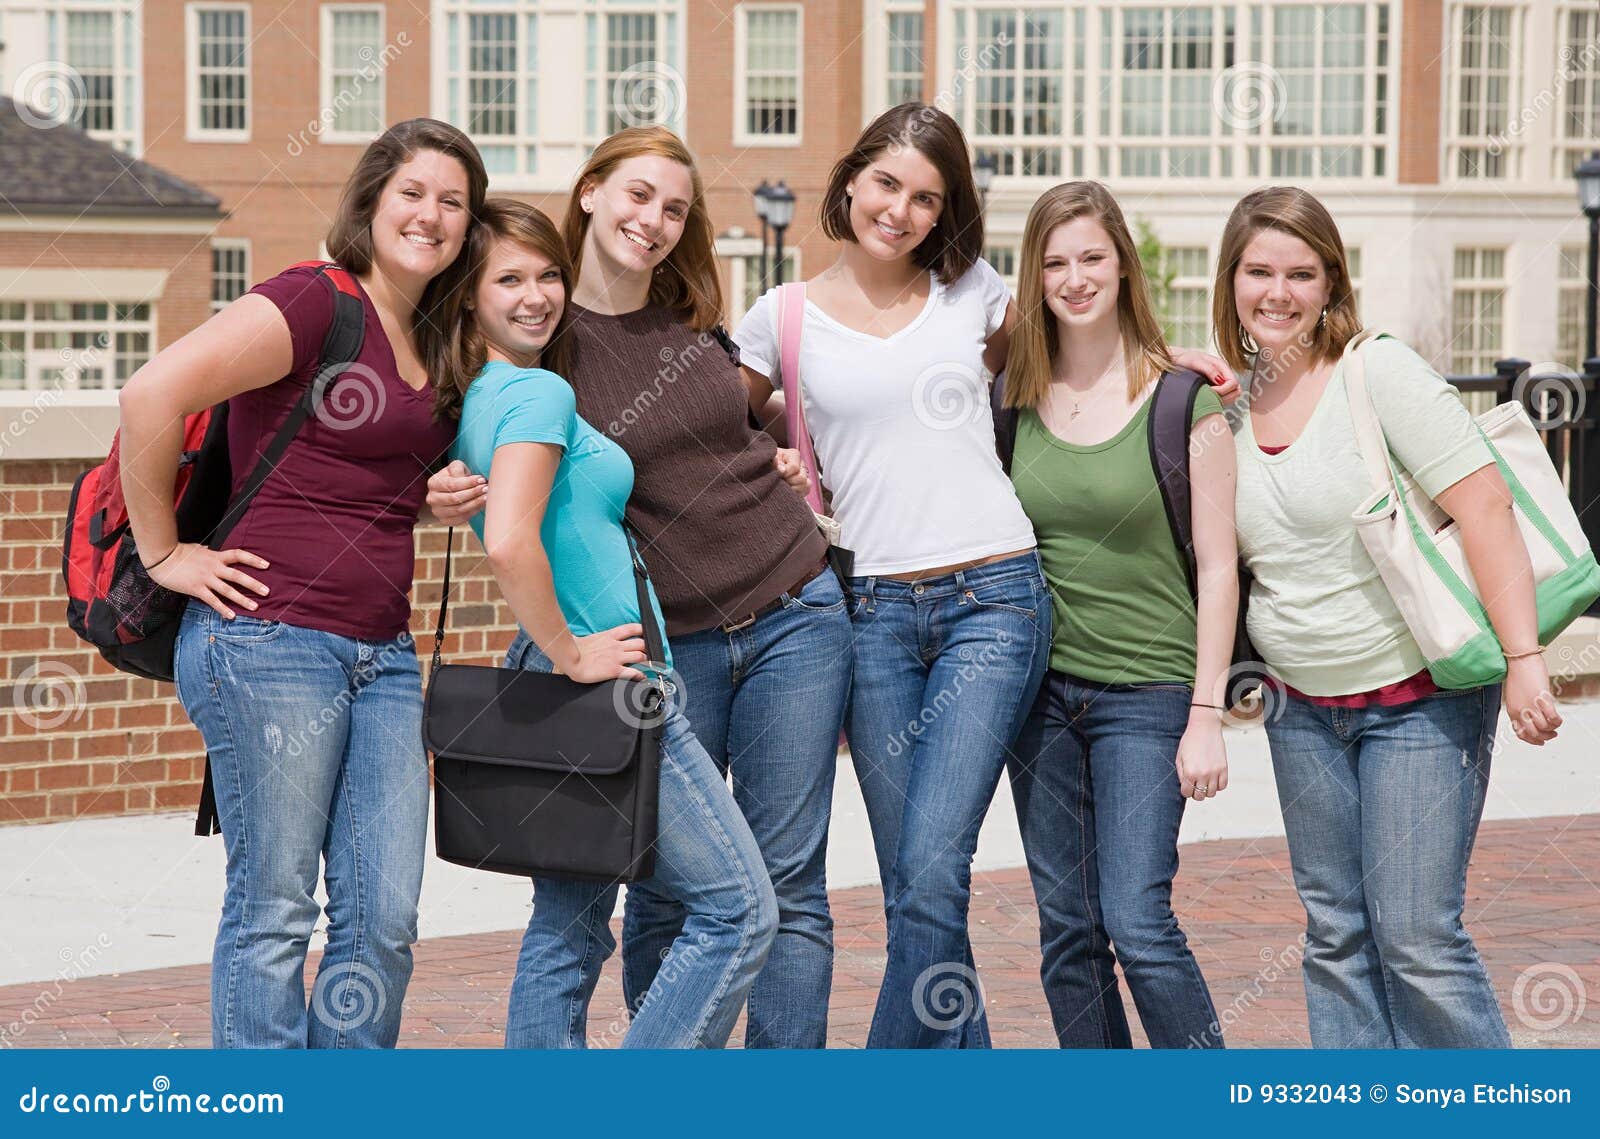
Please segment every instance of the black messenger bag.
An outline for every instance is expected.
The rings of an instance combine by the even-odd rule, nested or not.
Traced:
[[[449,539],[439,618],[423,718],[423,743],[434,755],[436,850],[441,858],[464,866],[523,876],[629,883],[652,875],[658,816],[659,751],[667,691],[662,680],[623,679],[588,685],[561,675],[508,668],[443,664],[441,655],[449,598],[453,530]],[[650,602],[646,570],[630,532],[629,539],[647,651],[652,662],[665,660],[664,641]]]

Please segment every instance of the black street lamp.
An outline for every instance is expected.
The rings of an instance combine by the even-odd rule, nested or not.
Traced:
[[[766,222],[772,227],[774,235],[774,265],[775,285],[784,285],[784,265],[783,236],[794,217],[795,196],[781,179],[777,185],[769,189],[766,200],[767,204]]]
[[[997,163],[992,153],[986,152],[978,157],[974,164],[974,180],[980,196],[980,212],[986,211],[987,198],[997,171]]]
[[[1580,205],[1589,222],[1589,238],[1587,268],[1586,327],[1586,343],[1585,360],[1600,355],[1597,351],[1597,306],[1600,302],[1600,149],[1577,166],[1575,173]]]
[[[759,260],[759,275],[760,291],[765,291],[767,285],[768,269],[767,257],[768,239],[768,199],[771,188],[764,178],[753,192],[754,210],[761,223],[761,244]]]

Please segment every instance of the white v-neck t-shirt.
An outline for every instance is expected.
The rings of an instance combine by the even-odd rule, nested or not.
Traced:
[[[800,354],[804,406],[824,485],[832,494],[832,513],[841,525],[841,544],[855,553],[855,572],[861,576],[895,574],[964,562],[1035,546],[1034,532],[997,457],[989,394],[991,378],[982,361],[986,341],[1002,324],[1011,294],[997,272],[981,259],[953,284],[945,287],[930,273],[930,294],[923,311],[904,328],[884,338],[844,326],[808,300]],[[771,289],[752,306],[734,334],[743,363],[783,389],[778,338],[778,295]]]

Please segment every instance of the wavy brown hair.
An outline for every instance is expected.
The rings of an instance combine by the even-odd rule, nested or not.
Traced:
[[[465,133],[451,125],[432,118],[415,118],[395,124],[367,146],[345,184],[335,217],[324,241],[330,257],[356,275],[366,274],[373,264],[371,224],[382,191],[398,169],[420,152],[432,151],[454,158],[462,164],[468,179],[468,244],[487,193],[488,178],[480,153]],[[429,282],[412,315],[411,328],[419,358],[432,382],[437,385],[448,354],[448,330],[443,311],[448,298],[456,294],[466,270],[465,242],[461,255]]]
[[[943,285],[952,285],[981,257],[984,246],[984,226],[979,197],[972,174],[967,142],[956,120],[933,105],[909,101],[892,108],[874,119],[832,169],[820,209],[823,230],[830,239],[853,243],[857,241],[850,219],[850,201],[846,189],[852,179],[882,155],[909,148],[916,151],[938,170],[945,187],[944,205],[933,229],[911,253],[913,264],[933,272]]]
[[[1344,245],[1336,223],[1324,205],[1316,197],[1297,187],[1280,186],[1261,189],[1243,197],[1235,206],[1225,226],[1217,263],[1212,310],[1213,334],[1222,356],[1232,368],[1242,371],[1250,367],[1255,351],[1247,346],[1237,310],[1235,279],[1245,248],[1263,229],[1274,229],[1302,240],[1316,253],[1328,275],[1330,291],[1325,320],[1319,322],[1310,348],[1322,362],[1339,358],[1349,340],[1362,329],[1352,288]]]
[[[1086,216],[1095,219],[1109,235],[1121,269],[1117,310],[1131,402],[1151,382],[1174,367],[1154,306],[1137,248],[1118,204],[1106,186],[1094,181],[1076,181],[1057,185],[1041,195],[1030,211],[1023,234],[1017,293],[1019,319],[1011,335],[1007,364],[1006,406],[1035,407],[1045,399],[1052,378],[1053,364],[1060,347],[1058,322],[1043,298],[1043,259],[1048,238],[1058,226]]]
[[[724,301],[715,252],[715,233],[706,203],[703,182],[692,155],[680,137],[663,126],[625,128],[598,144],[573,183],[563,224],[565,242],[574,270],[582,265],[582,248],[592,218],[580,206],[584,192],[605,182],[623,161],[638,156],[659,156],[681,164],[688,170],[691,182],[691,199],[682,235],[652,276],[648,301],[678,312],[685,323],[698,332],[708,331],[722,322]]]
[[[443,366],[435,379],[435,419],[442,422],[458,422],[464,396],[487,360],[486,343],[468,302],[475,296],[495,243],[504,239],[543,255],[560,273],[567,300],[557,323],[540,355],[539,367],[567,376],[569,343],[566,335],[574,273],[561,232],[546,214],[525,202],[505,197],[492,197],[483,202],[478,224],[472,229],[462,261],[465,267],[462,285],[445,299],[443,313],[449,333]]]

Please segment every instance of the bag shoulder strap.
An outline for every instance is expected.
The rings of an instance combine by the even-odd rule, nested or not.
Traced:
[[[1004,471],[1010,475],[1018,427],[1020,409],[1005,406],[1006,374],[1003,369],[993,380],[990,387],[990,404],[994,428],[996,451]]]
[[[1192,525],[1192,486],[1190,464],[1190,432],[1195,402],[1207,382],[1196,373],[1185,370],[1167,373],[1158,379],[1147,422],[1148,447],[1164,509],[1175,544],[1181,555],[1191,597],[1198,599],[1198,573]]]
[[[1371,329],[1364,329],[1346,344],[1341,360],[1344,383],[1357,443],[1374,490],[1393,487],[1393,478],[1387,443],[1367,386],[1361,349],[1381,334]]]
[[[325,395],[327,388],[360,354],[365,336],[365,313],[360,286],[349,272],[336,264],[324,262],[303,262],[294,267],[316,266],[319,278],[332,293],[333,309],[313,379],[281,425],[219,523],[207,540],[211,548],[220,548],[244,514],[250,503],[274,471],[293,440]]]
[[[821,492],[820,473],[815,457],[813,443],[806,421],[800,365],[800,348],[805,316],[806,291],[803,281],[781,285],[777,291],[780,375],[785,394],[785,419],[790,445],[799,450],[805,469],[812,477],[806,500],[815,514],[825,513]]]
[[[665,637],[655,615],[655,606],[651,604],[650,578],[639,549],[638,537],[632,526],[624,522],[623,527],[627,538],[634,574],[636,591],[647,654],[650,663],[658,664],[665,668],[666,654]],[[442,581],[440,603],[431,662],[432,669],[437,670],[443,663],[443,647],[446,631],[452,571],[454,527],[447,531],[446,559]]]

